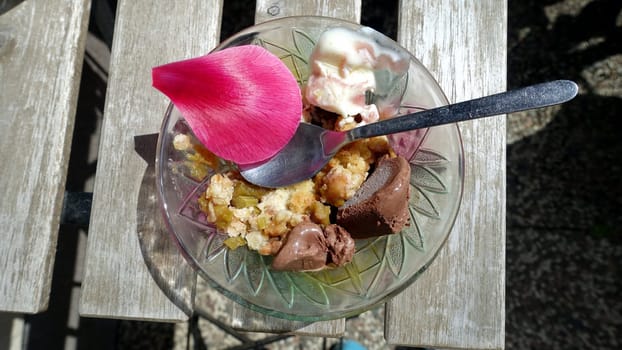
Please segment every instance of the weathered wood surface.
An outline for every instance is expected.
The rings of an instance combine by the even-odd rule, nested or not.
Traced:
[[[154,169],[155,142],[168,101],[151,86],[151,68],[161,64],[206,53],[218,44],[222,4],[222,0],[198,1],[169,1],[123,0],[118,3],[117,15],[99,153],[80,307],[81,315],[88,316],[168,321],[179,321],[187,319],[187,312],[191,312],[196,276],[171,241],[163,238],[166,234],[160,219],[155,190]],[[157,286],[160,282],[165,284],[175,303]],[[155,267],[150,272],[147,266]]]
[[[505,293],[505,117],[460,123],[466,160],[463,202],[450,238],[433,264],[416,283],[388,303],[385,321],[385,336],[388,342],[438,348],[466,348],[499,349],[504,347]],[[419,58],[432,71],[452,103],[505,90],[506,84],[506,46],[507,18],[506,1],[492,0],[471,1],[435,0],[403,1],[399,13],[399,41]]]
[[[86,35],[90,0],[72,1],[50,0],[46,1],[25,1],[0,16],[0,122],[3,132],[0,142],[0,185],[3,195],[0,207],[0,311],[35,313],[45,310],[48,304],[56,245],[71,143]]]
[[[322,1],[306,0],[302,1],[294,0],[257,0],[256,7],[255,23],[260,23],[269,20],[288,16],[309,15],[325,16],[345,19],[354,22],[359,22],[361,13],[361,0]],[[294,331],[296,334],[328,336],[340,336],[345,330],[345,323],[343,319],[306,324],[301,322],[291,322],[267,316],[257,313],[235,304],[233,308],[231,319],[232,325],[237,328],[254,331],[269,332]]]

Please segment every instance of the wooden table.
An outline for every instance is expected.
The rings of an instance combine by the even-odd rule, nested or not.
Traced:
[[[0,205],[0,311],[35,313],[45,310],[48,304],[60,217],[63,199],[86,35],[90,3],[86,0],[51,0],[47,1],[25,1],[0,16],[0,125],[4,134],[0,138],[0,187],[3,194]]]
[[[173,322],[186,320],[194,307],[196,276],[167,237],[161,221],[154,189],[154,143],[167,102],[151,85],[151,67],[171,61],[204,54],[217,46],[223,0],[178,1],[120,0],[118,4],[117,17],[95,185],[80,308],[82,316],[152,320]],[[504,347],[505,261],[505,119],[495,118],[460,123],[466,159],[463,203],[453,231],[438,257],[418,281],[386,305],[385,337],[388,343],[439,348],[477,348],[496,349]],[[506,79],[506,1],[401,0],[399,4],[398,40],[427,66],[453,102],[504,90]],[[19,191],[9,190],[12,203],[2,203],[3,235],[15,244],[0,243],[0,268],[4,276],[0,282],[0,310],[7,310],[13,302],[3,303],[7,295],[15,300],[14,287],[26,291],[33,283],[20,286],[27,281],[49,282],[49,273],[36,277],[24,271],[50,271],[58,217],[59,195],[67,159],[67,152],[41,147],[42,154],[2,179],[4,189],[22,183]],[[361,0],[257,0],[255,22],[291,15],[323,15],[359,21],[361,12]],[[344,319],[306,325],[268,318],[232,304],[231,326],[256,331],[293,331],[304,334],[339,336],[344,330]],[[60,90],[48,107],[51,115],[64,121],[62,141],[36,128],[27,136],[31,146],[41,137],[59,149],[67,150],[73,108],[50,107],[54,103],[66,106],[75,103],[75,91],[62,84],[62,69],[55,70],[58,83],[51,85]],[[74,54],[60,50],[56,63],[74,74],[81,58],[86,5],[71,7],[68,1],[55,0],[54,4],[76,12],[62,23],[70,28],[68,37],[60,39]],[[3,103],[28,112],[34,98],[12,101],[24,91],[6,82],[6,76],[17,82],[20,76],[5,68],[2,35],[5,26],[12,21],[0,18],[0,54],[2,89],[18,90],[11,98],[0,97]],[[3,151],[10,143],[2,139],[2,169],[9,164],[23,164],[25,158]],[[9,126],[21,126],[25,118],[17,118],[3,109],[1,121]],[[41,222],[26,231],[31,217],[46,218],[47,228],[41,235]],[[46,255],[33,254],[21,257],[34,241]],[[32,173],[33,169],[42,175],[38,181],[19,177],[20,173]],[[68,14],[50,5],[30,2],[30,6]],[[44,300],[49,292],[49,286],[35,293],[39,301]],[[49,204],[38,195],[42,190],[56,200]],[[47,175],[56,175],[54,183],[43,189],[38,182],[52,181]],[[25,87],[36,86],[37,76],[30,76]],[[21,193],[28,194],[29,204],[20,205]],[[46,119],[31,113],[29,123]],[[20,133],[11,139],[16,143],[25,139]],[[39,302],[30,312],[41,310],[45,305]],[[31,299],[23,304],[37,304]],[[165,267],[148,270],[155,265]]]

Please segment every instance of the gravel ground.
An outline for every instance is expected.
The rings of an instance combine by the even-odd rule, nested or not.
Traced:
[[[507,187],[507,254],[506,349],[617,349],[621,347],[622,323],[621,277],[622,245],[621,216],[622,188],[617,182],[622,175],[622,145],[616,132],[622,125],[619,115],[622,107],[622,2],[617,0],[518,1],[510,0],[509,4],[508,71],[508,86],[515,87],[549,79],[566,78],[578,81],[581,95],[561,108],[511,115],[508,122]]]
[[[506,349],[617,349],[621,347],[622,329],[621,271],[622,251],[621,211],[622,187],[618,183],[622,175],[622,143],[617,133],[621,126],[622,98],[622,0],[508,0],[508,87],[512,88],[551,79],[567,78],[580,84],[580,96],[561,107],[515,114],[508,117],[507,183],[507,244]],[[75,258],[83,248],[78,238],[86,234],[65,228],[60,237],[50,312],[26,318],[27,339],[25,348],[185,349],[188,339],[194,349],[221,348],[237,344],[237,340],[206,320],[180,325],[127,321],[80,319],[70,313],[72,291],[80,279],[64,271],[75,269]],[[105,66],[94,64],[102,54],[96,54],[85,63],[74,142],[75,148],[90,144],[100,119],[105,89]],[[360,342],[370,349],[392,349],[382,338],[383,309],[379,308],[348,320],[346,337]],[[363,22],[391,36],[395,34],[395,1],[364,1]],[[222,35],[226,37],[238,30],[251,24],[253,0],[226,1]],[[82,190],[92,182],[95,161],[85,156],[71,161],[68,190]],[[273,344],[268,348],[326,348],[338,340],[307,337],[291,337]],[[111,23],[92,19],[92,30],[109,42]],[[93,9],[99,8],[101,1],[94,1]],[[204,342],[197,341],[199,331]],[[63,322],[74,324],[64,328]],[[213,294],[205,298],[220,298]]]

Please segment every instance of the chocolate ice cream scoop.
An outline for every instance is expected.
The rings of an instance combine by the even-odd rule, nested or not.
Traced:
[[[403,157],[386,158],[381,159],[376,169],[363,184],[353,197],[346,202],[337,212],[337,224],[345,228],[353,238],[365,238],[395,233],[400,231],[407,223],[409,219],[408,205],[409,195],[410,165]]]
[[[318,225],[307,221],[297,225],[290,231],[277,254],[276,254],[272,263],[272,269],[277,270],[295,271],[316,270],[322,268],[326,265],[327,259],[327,250],[326,239],[322,228]]]

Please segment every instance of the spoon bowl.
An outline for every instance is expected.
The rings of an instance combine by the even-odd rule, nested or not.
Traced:
[[[260,186],[273,188],[287,186],[310,178],[320,171],[337,152],[345,145],[359,139],[391,134],[428,127],[487,117],[554,105],[568,101],[575,97],[578,91],[576,83],[566,80],[556,80],[449,105],[409,114],[362,126],[343,132],[327,130],[312,124],[300,123],[293,137],[286,146],[274,156],[266,161],[241,167],[240,172],[247,181]]]

